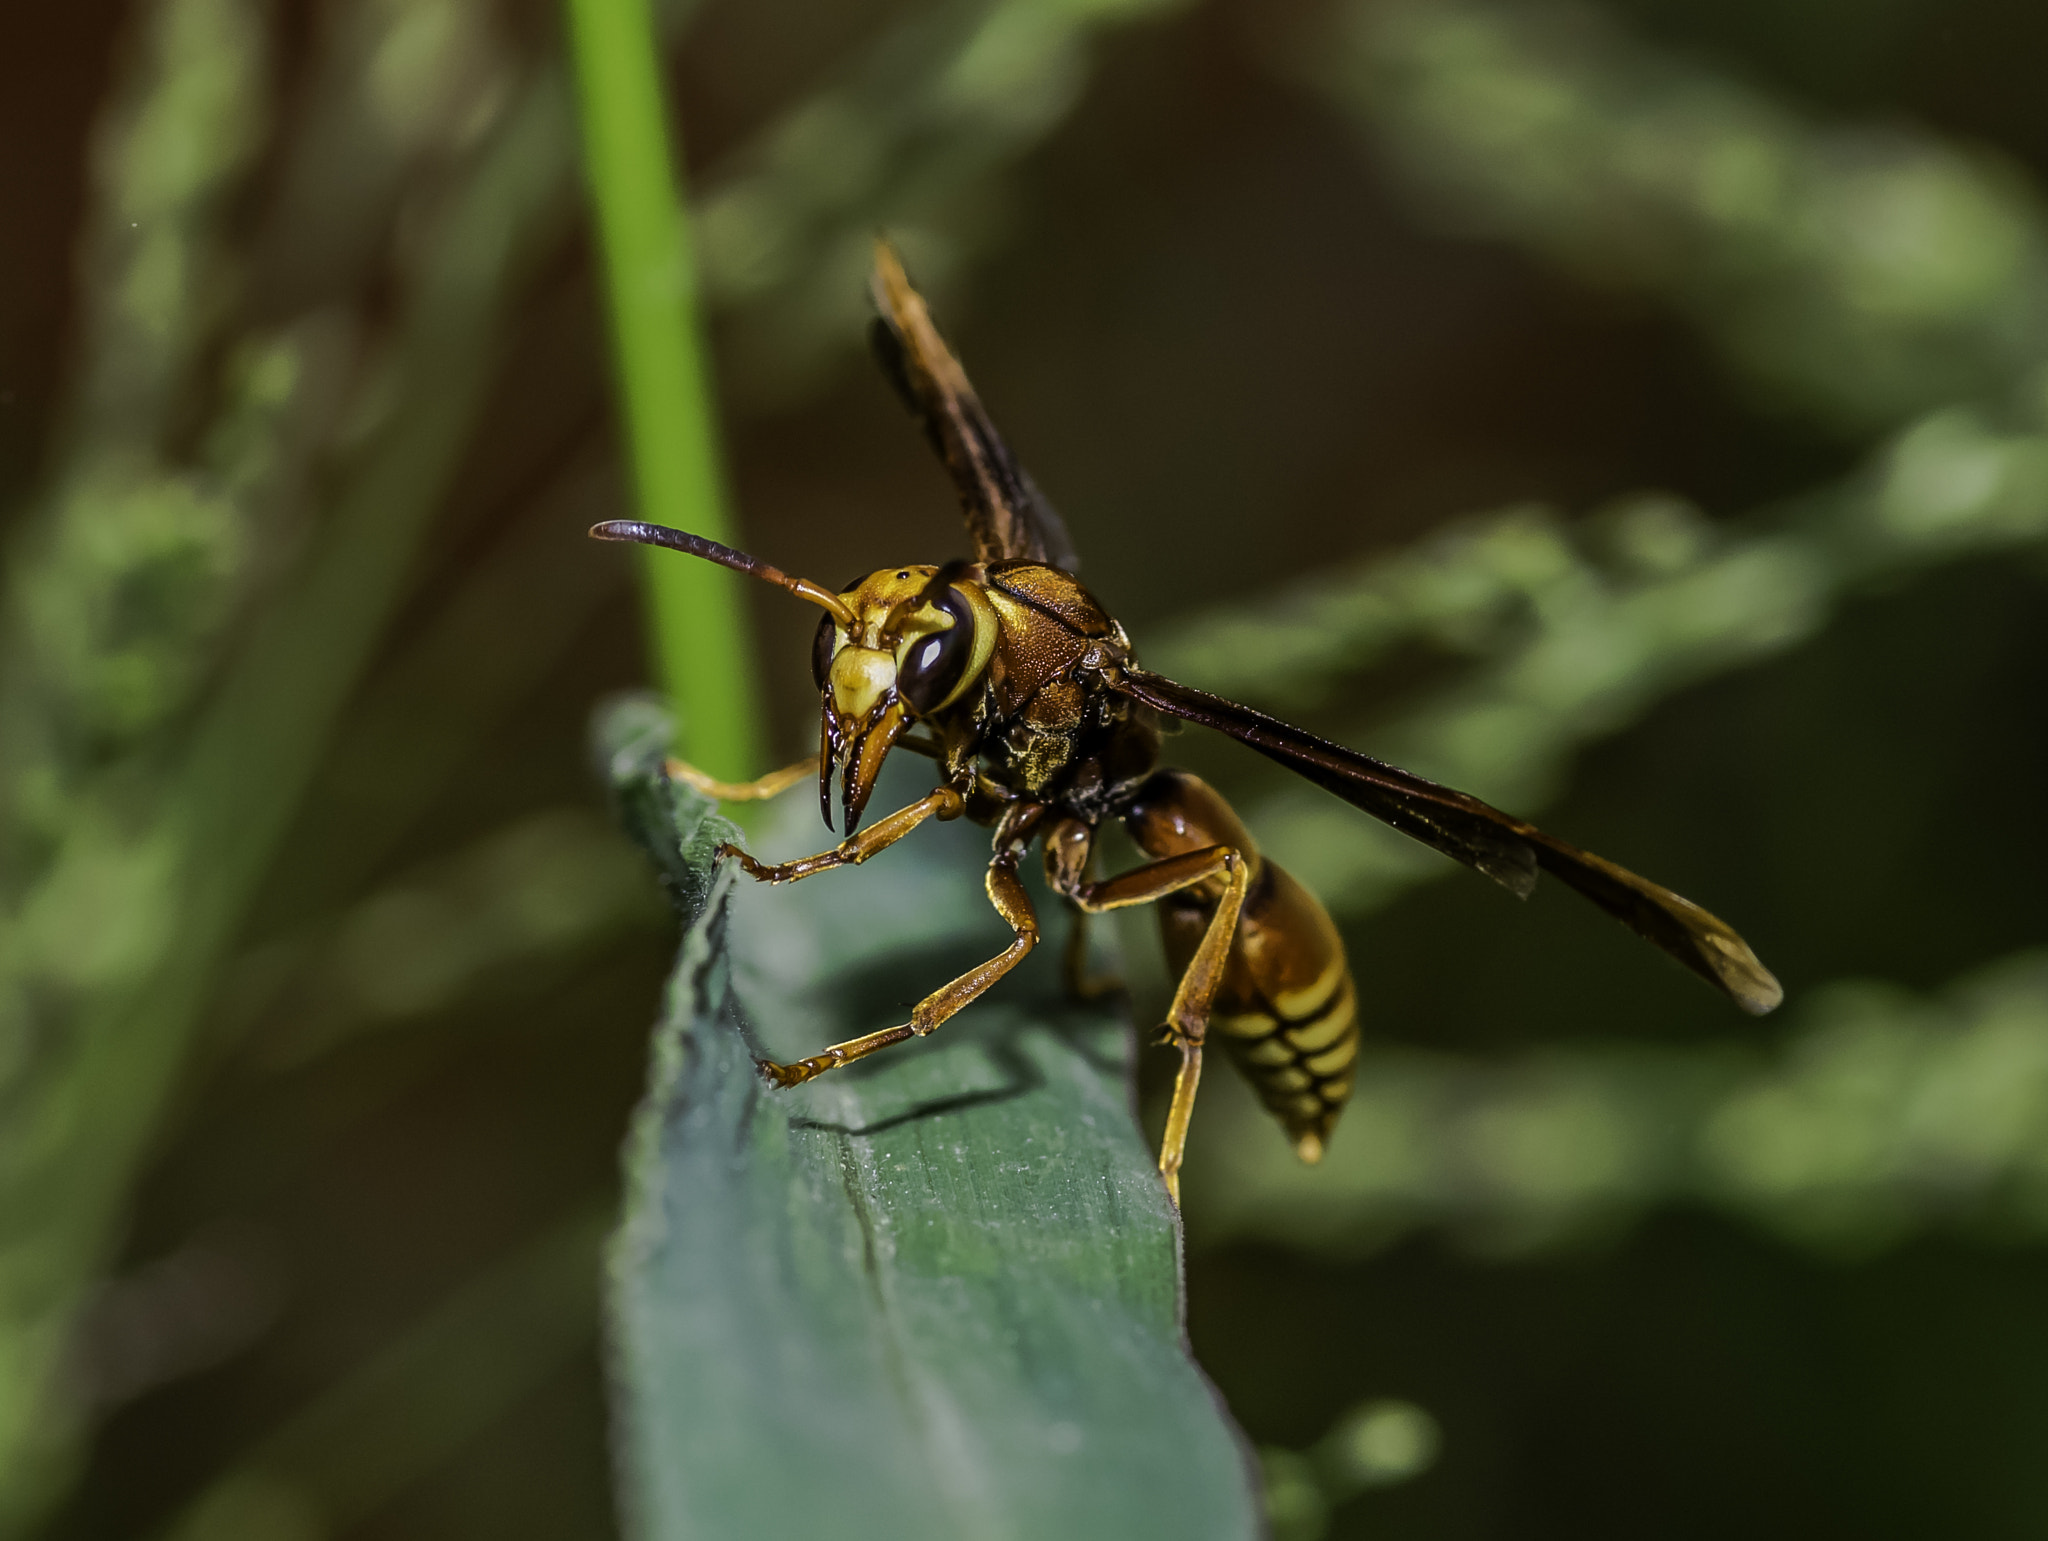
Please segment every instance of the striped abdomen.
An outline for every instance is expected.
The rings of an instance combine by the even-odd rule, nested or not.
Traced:
[[[1221,796],[1192,774],[1170,770],[1151,777],[1124,818],[1139,846],[1156,858],[1221,844],[1236,847],[1250,864],[1249,886],[1225,975],[1211,1008],[1208,1043],[1222,1045],[1284,1126],[1303,1161],[1317,1162],[1352,1087],[1359,1038],[1355,990],[1341,940],[1320,901],[1279,866],[1263,859],[1245,827]],[[1191,960],[1221,893],[1218,884],[1172,894],[1158,905],[1169,967],[1178,975]]]

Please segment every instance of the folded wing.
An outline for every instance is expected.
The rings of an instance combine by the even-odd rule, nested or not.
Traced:
[[[1522,897],[1533,891],[1539,871],[1548,871],[1717,987],[1746,1011],[1760,1015],[1779,1005],[1783,990],[1738,934],[1714,915],[1674,893],[1469,796],[1321,738],[1251,709],[1142,670],[1127,668],[1105,679],[1110,687],[1154,709],[1228,734],[1396,829],[1488,875]]]
[[[925,432],[955,482],[978,561],[1027,560],[1074,571],[1077,560],[1063,523],[1016,461],[989,419],[963,369],[933,325],[923,300],[911,284],[896,253],[886,242],[877,241],[872,288],[878,315],[871,334],[878,361]]]

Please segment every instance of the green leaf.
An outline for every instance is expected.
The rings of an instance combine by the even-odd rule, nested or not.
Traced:
[[[1181,1322],[1178,1228],[1130,1106],[1131,1036],[1116,1015],[1063,1000],[1055,960],[1038,956],[939,1033],[787,1092],[767,1091],[753,1069],[756,1052],[789,1058],[900,1019],[917,996],[1002,947],[1007,935],[979,890],[987,845],[971,826],[929,826],[866,867],[772,890],[744,880],[710,853],[734,831],[697,795],[660,778],[664,730],[646,707],[615,710],[601,730],[627,822],[660,864],[688,927],[654,1047],[652,1084],[628,1145],[629,1210],[612,1252],[611,1298],[625,1510],[645,1537],[783,1536],[884,1537],[1248,1537],[1261,1529],[1248,1451],[1188,1352]],[[809,798],[796,792],[763,821],[763,845],[779,853],[823,843]]]

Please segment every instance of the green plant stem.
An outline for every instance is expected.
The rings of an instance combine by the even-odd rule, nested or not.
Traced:
[[[603,251],[620,391],[639,506],[644,517],[730,543],[734,536],[724,511],[713,409],[695,302],[696,283],[687,225],[669,147],[652,16],[646,0],[569,0],[570,33],[579,90],[585,165]],[[752,667],[736,577],[704,564],[649,550],[643,554],[644,587],[652,623],[658,676],[681,718],[683,751],[718,775],[745,777],[764,769]]]

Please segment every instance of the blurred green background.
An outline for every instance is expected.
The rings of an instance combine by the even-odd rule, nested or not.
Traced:
[[[1282,1536],[2037,1536],[2048,1523],[2048,894],[2048,732],[2048,267],[2047,12],[2016,0],[1501,0],[881,0],[667,8],[737,519],[750,550],[822,582],[961,549],[950,492],[859,349],[869,237],[888,229],[1147,662],[1500,801],[1709,905],[1741,928],[1789,989],[1781,1014],[1754,1025],[1560,891],[1522,907],[1221,742],[1171,741],[1342,914],[1375,1047],[1326,1166],[1307,1172],[1226,1075],[1210,1078],[1190,1149],[1188,1295],[1194,1349],[1267,1461]],[[81,1539],[612,1535],[594,1263],[672,935],[652,877],[612,829],[583,747],[592,703],[648,676],[629,563],[580,531],[626,510],[557,13],[535,0],[88,0],[0,14],[0,502],[7,518],[0,755],[0,1533]],[[748,595],[778,763],[811,745],[807,611]],[[1142,1012],[1164,994],[1142,919],[1126,949]]]

